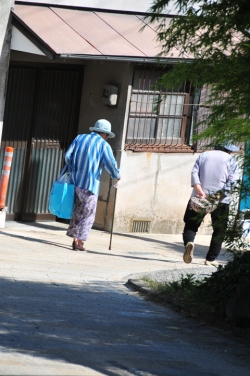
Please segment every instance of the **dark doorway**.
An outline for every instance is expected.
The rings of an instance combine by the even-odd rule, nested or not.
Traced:
[[[64,162],[63,157],[64,153],[75,136],[77,131],[83,75],[82,67],[53,68],[46,66],[15,66],[11,65],[9,72],[3,131],[1,147],[0,161],[1,165],[3,161],[5,146],[14,146],[14,154],[6,203],[7,209],[7,219],[30,221],[55,218],[48,213],[48,197],[53,182],[58,176]]]

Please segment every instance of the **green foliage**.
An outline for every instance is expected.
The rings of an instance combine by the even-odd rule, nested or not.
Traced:
[[[169,304],[184,312],[196,317],[210,317],[219,318],[225,321],[226,313],[226,307],[227,303],[234,293],[238,285],[244,282],[250,282],[250,252],[237,252],[234,256],[225,266],[220,265],[214,273],[210,276],[201,280],[196,280],[194,274],[190,274],[181,277],[180,281],[176,281],[168,283],[159,283],[146,278],[143,279],[149,284],[153,291],[149,296],[151,300],[165,304]]]
[[[184,277],[185,276],[181,275],[181,279],[179,283],[179,288],[186,288],[191,289],[198,286],[201,282],[198,280],[194,278],[196,277],[192,274],[188,274]]]
[[[217,271],[201,283],[196,283],[190,276],[169,284],[161,285],[160,290],[155,289],[155,294],[165,296],[164,300],[171,299],[178,302],[188,311],[196,311],[213,312],[218,315],[224,315],[226,303],[240,283],[250,281],[250,251],[245,252],[246,243],[242,237],[241,219],[238,212],[238,206],[237,195],[243,198],[250,195],[250,150],[249,146],[250,132],[250,0],[244,0],[185,0],[175,0],[178,15],[172,18],[170,25],[168,18],[161,15],[171,0],[154,0],[146,20],[157,26],[158,40],[163,48],[159,57],[170,55],[173,49],[177,49],[179,53],[179,62],[161,78],[160,85],[173,88],[188,80],[194,88],[201,88],[207,85],[210,90],[210,96],[205,105],[210,106],[210,114],[205,121],[206,125],[201,133],[197,131],[194,140],[209,139],[212,145],[228,142],[240,142],[247,143],[247,152],[244,158],[244,182],[233,189],[231,206],[234,206],[234,211],[229,220],[229,224],[225,241],[227,250],[233,251],[233,259],[224,267],[220,266]],[[167,64],[171,63],[170,58]]]
[[[234,255],[233,259],[227,263],[224,267],[219,266],[216,272],[210,277],[205,279],[203,283],[199,287],[199,296],[205,298],[209,303],[213,310],[216,314],[221,316],[225,316],[225,308],[228,301],[230,299],[238,285],[244,282],[250,282],[250,252],[239,252]]]
[[[147,282],[150,286],[159,290],[169,288],[172,290],[176,291],[186,289],[191,289],[191,288],[199,286],[201,282],[195,278],[194,274],[188,274],[184,277],[182,273],[180,280],[167,283],[161,283],[155,282],[151,280],[148,278],[144,277],[143,280]]]
[[[187,274],[185,277],[182,275],[180,280],[167,283],[161,283],[151,280],[147,278],[143,278],[144,281],[147,282],[152,289],[152,293],[149,295],[149,299],[164,304],[170,304],[178,309],[188,313],[194,315],[201,311],[202,304],[198,298],[197,300],[197,287],[201,285],[201,280],[197,280],[193,274]]]
[[[179,14],[171,20],[169,25],[161,14],[171,0],[155,0],[150,10],[150,14],[147,18],[152,24],[157,20],[158,25],[157,29],[158,39],[162,47],[161,57],[177,47],[180,52],[180,62],[174,66],[173,70],[164,76],[161,83],[167,82],[173,86],[188,80],[195,86],[200,87],[208,84],[211,88],[211,95],[207,104],[211,105],[211,112],[207,120],[208,127],[201,134],[196,136],[197,139],[204,138],[213,138],[217,143],[223,141],[229,137],[231,141],[246,141],[250,135],[250,63],[250,0],[220,0],[216,1],[210,0],[204,0],[201,4],[200,0],[176,0],[175,4]],[[189,56],[192,60],[183,60]]]

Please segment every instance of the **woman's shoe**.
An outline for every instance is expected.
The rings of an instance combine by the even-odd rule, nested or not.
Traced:
[[[74,241],[73,240],[72,246],[73,250],[85,251],[85,248],[82,246],[81,246]]]

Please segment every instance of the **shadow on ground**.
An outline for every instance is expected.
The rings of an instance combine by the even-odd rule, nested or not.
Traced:
[[[63,360],[70,364],[75,364],[85,366],[107,375],[114,375],[121,374],[125,371],[135,374],[139,370],[146,374],[170,375],[179,370],[184,371],[189,362],[176,356],[179,351],[179,341],[176,337],[177,333],[182,333],[178,327],[178,321],[173,314],[169,314],[157,306],[120,292],[108,285],[102,285],[98,282],[86,285],[76,286],[52,283],[48,284],[25,281],[15,281],[1,277],[0,282],[1,290],[0,313],[1,317],[0,330],[1,351],[5,350],[35,357],[43,357],[50,360]],[[198,371],[199,367],[190,364],[193,370],[192,375],[201,375]],[[168,335],[162,331],[163,327],[168,328]]]
[[[126,374],[155,375],[190,375],[194,376],[207,375],[236,375],[241,369],[241,375],[248,375],[247,370],[250,365],[248,349],[239,344],[231,343],[228,339],[218,335],[208,327],[199,326],[194,322],[163,308],[120,290],[114,286],[96,281],[87,284],[73,285],[27,281],[17,281],[5,278],[0,278],[1,297],[0,302],[0,337],[1,351],[16,352],[21,356],[28,355],[34,357],[45,358],[49,360],[64,361],[72,365],[81,365],[111,376]],[[208,365],[203,361],[204,357],[208,359],[214,359]],[[241,357],[237,359],[237,351]]]

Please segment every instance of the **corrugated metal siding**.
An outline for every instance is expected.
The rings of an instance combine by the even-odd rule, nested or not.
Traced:
[[[55,69],[37,67],[33,68],[10,67],[4,123],[3,136],[0,157],[0,164],[3,160],[5,146],[14,146],[14,154],[6,205],[8,209],[7,213],[16,219],[33,220],[40,216],[48,215],[48,203],[49,193],[53,182],[59,174],[63,164],[63,157],[64,153],[76,134],[82,81],[82,73],[81,68]]]
[[[23,199],[22,193],[24,188],[25,183],[23,180],[25,166],[25,162],[27,154],[27,145],[31,127],[35,95],[35,91],[37,76],[37,70],[33,68],[14,67],[10,67],[9,71],[8,82],[3,130],[1,146],[0,160],[0,164],[2,167],[5,147],[10,146],[14,147],[14,151],[11,171],[6,201],[6,205],[8,208],[8,213],[21,213],[22,209]]]
[[[8,192],[7,196],[6,205],[8,208],[8,213],[21,212],[22,207],[21,204],[22,200],[21,199],[21,194],[22,180],[23,172],[25,157],[25,148],[15,148],[13,156],[12,165],[10,177],[8,188]],[[3,163],[4,154],[5,150],[2,148],[0,151],[0,167]]]
[[[48,201],[50,190],[54,181],[58,176],[59,172],[61,169],[63,157],[63,151],[59,149],[34,149],[32,152],[32,161],[28,184],[28,189],[27,194],[28,198],[26,204],[26,208],[25,212],[28,213],[44,214],[45,213],[49,214],[48,207]]]

